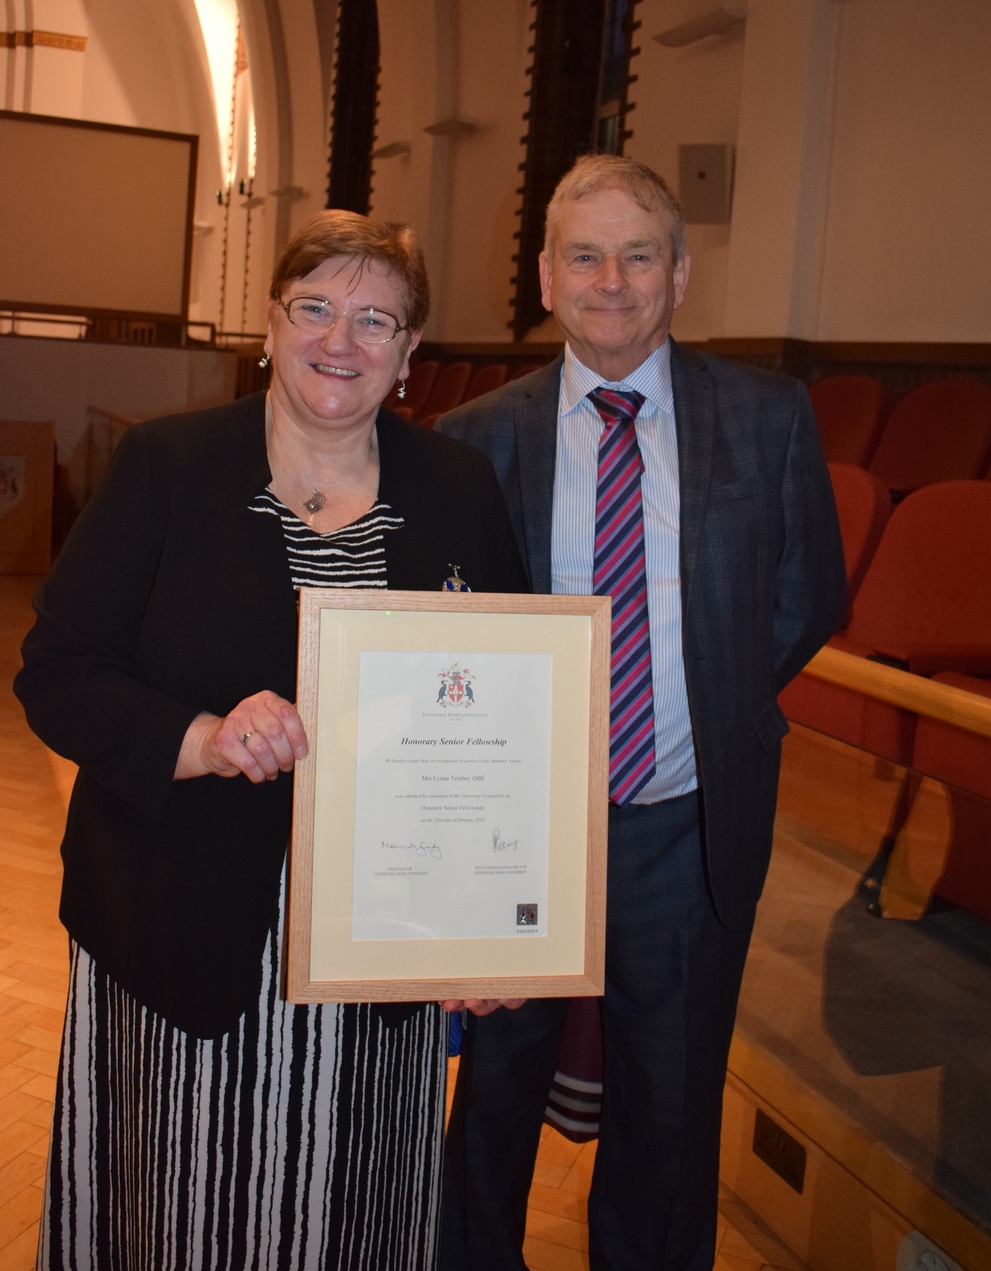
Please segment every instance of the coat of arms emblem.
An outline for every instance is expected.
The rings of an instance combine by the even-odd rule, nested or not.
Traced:
[[[22,455],[0,455],[0,515],[7,513],[20,502],[25,490],[26,457]]]
[[[441,670],[439,674],[440,682],[436,703],[445,707],[469,707],[475,702],[472,684],[475,677],[466,666],[462,668],[457,662],[452,662],[448,669]]]

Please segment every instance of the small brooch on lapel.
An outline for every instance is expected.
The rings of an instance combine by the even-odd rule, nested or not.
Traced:
[[[453,569],[453,574],[445,580],[441,588],[443,591],[460,592],[470,592],[471,590],[467,583],[459,577],[459,570],[460,566],[449,563],[449,568]]]

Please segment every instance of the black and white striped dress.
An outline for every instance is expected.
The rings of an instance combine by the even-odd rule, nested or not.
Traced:
[[[280,998],[281,919],[265,950],[261,996],[232,1032],[214,1041],[185,1035],[129,996],[78,945],[73,947],[68,1008],[57,1089],[50,1166],[38,1256],[38,1271],[429,1271],[436,1266],[447,1025],[439,1006],[427,1005],[398,1027],[386,1027],[370,1006],[290,1006]],[[384,535],[404,523],[382,502],[353,524],[322,536],[307,527],[266,490],[251,503],[253,512],[281,517],[294,585],[385,587]]]

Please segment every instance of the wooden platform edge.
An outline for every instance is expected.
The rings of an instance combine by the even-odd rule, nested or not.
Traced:
[[[731,1045],[728,1073],[758,1099],[767,1104],[908,1223],[941,1247],[966,1268],[991,1267],[991,1238],[918,1178],[909,1166],[864,1131],[852,1118],[790,1070],[783,1062],[737,1031]]]

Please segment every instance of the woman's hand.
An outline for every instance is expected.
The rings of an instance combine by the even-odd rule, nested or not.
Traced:
[[[441,1004],[444,1010],[451,1013],[465,1009],[477,1016],[485,1016],[502,1007],[509,1010],[519,1009],[525,1003],[526,999],[512,999],[500,1000],[480,999],[452,1000],[444,1000]]]
[[[212,774],[231,778],[242,773],[255,784],[275,779],[280,771],[290,772],[296,760],[304,758],[308,752],[307,739],[295,706],[273,692],[266,690],[242,700],[225,718],[203,712],[193,720],[184,736],[173,779],[182,780]]]

